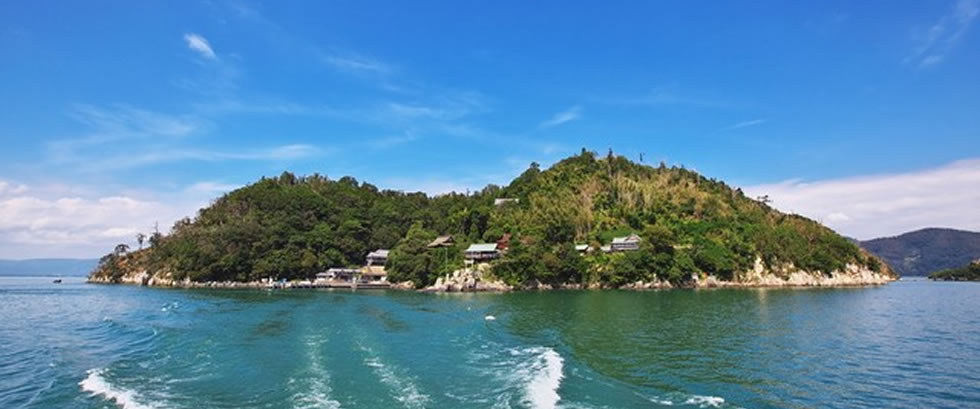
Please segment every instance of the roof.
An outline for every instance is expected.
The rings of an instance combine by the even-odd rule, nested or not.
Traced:
[[[477,244],[471,244],[466,250],[466,252],[493,252],[497,251],[497,243],[479,243]]]
[[[515,203],[519,202],[519,199],[515,198],[498,198],[494,200],[494,205],[497,206],[507,203]]]
[[[447,247],[453,244],[453,235],[447,235],[443,236],[439,236],[426,246],[430,248],[437,247],[442,247],[446,246]]]
[[[640,237],[635,234],[630,234],[629,236],[623,237],[619,237],[612,239],[612,243],[618,244],[625,243],[633,243],[638,242],[640,241]]]
[[[590,245],[586,244],[578,244],[574,246],[577,251],[584,251],[588,249]]]
[[[379,249],[369,253],[367,256],[369,258],[387,258],[390,250],[386,249]]]

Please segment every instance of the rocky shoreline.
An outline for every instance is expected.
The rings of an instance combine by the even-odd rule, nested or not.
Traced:
[[[573,290],[598,289],[650,290],[684,288],[691,289],[722,288],[797,288],[820,287],[851,287],[884,285],[898,278],[868,270],[852,264],[847,265],[843,271],[836,271],[829,275],[811,273],[795,269],[792,265],[787,265],[776,271],[767,270],[758,259],[752,270],[742,273],[737,281],[722,280],[710,275],[698,277],[687,283],[675,284],[665,281],[639,281],[619,286],[600,283],[586,285],[574,283],[555,285],[532,281],[519,286],[513,286],[491,277],[488,264],[459,270],[439,278],[433,285],[417,290],[421,292],[436,293],[465,292],[500,292],[534,290]],[[104,278],[90,277],[87,282],[103,284],[121,284],[176,288],[252,289],[267,288],[267,283],[259,281],[245,282],[224,281],[220,282],[199,282],[155,277],[145,272],[124,276],[116,283]],[[391,283],[390,289],[409,291],[416,290],[412,282]]]

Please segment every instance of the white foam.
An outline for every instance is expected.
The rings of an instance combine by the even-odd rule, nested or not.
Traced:
[[[696,406],[699,408],[715,408],[728,407],[725,403],[725,399],[721,397],[711,396],[685,394],[677,392],[662,396],[647,397],[650,401],[663,406]]]
[[[330,374],[324,367],[320,353],[320,348],[326,340],[322,338],[314,338],[307,341],[307,350],[308,360],[310,365],[309,370],[311,375],[300,382],[299,390],[292,396],[294,408],[300,409],[324,408],[329,409],[339,409],[341,406],[339,402],[331,398],[332,390],[330,386]],[[290,387],[295,381],[295,379],[290,379]]]
[[[364,361],[365,365],[372,368],[378,378],[395,393],[394,398],[407,408],[413,409],[420,408],[425,408],[429,401],[429,396],[421,392],[410,376],[400,376],[369,348],[361,346],[361,350],[369,355]]]
[[[158,407],[154,405],[140,403],[138,393],[132,390],[117,387],[111,384],[103,377],[104,369],[92,369],[87,372],[88,376],[83,380],[79,384],[84,391],[90,392],[92,396],[102,396],[108,401],[113,401],[119,406],[125,409],[152,409]]]
[[[490,321],[496,320],[495,316],[491,315],[487,315],[486,317],[485,315],[485,320]]]
[[[726,402],[722,397],[709,396],[694,395],[687,399],[683,404],[692,405],[697,405],[701,408],[716,407],[720,407]]]
[[[557,352],[550,348],[533,348],[528,351],[536,355],[530,366],[530,379],[525,389],[525,398],[532,408],[539,409],[555,409],[561,397],[558,393],[558,389],[563,378],[563,359]]]

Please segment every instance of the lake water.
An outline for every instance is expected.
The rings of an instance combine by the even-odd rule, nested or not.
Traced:
[[[0,278],[0,408],[566,408],[787,408],[980,407],[980,284],[904,281],[877,288],[787,290],[683,290],[652,292],[599,291],[492,294],[418,294],[406,292],[175,290],[86,284],[75,278],[56,285],[47,278]]]

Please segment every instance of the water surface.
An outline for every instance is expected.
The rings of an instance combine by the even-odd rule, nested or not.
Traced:
[[[783,408],[980,407],[980,284],[905,281],[875,288],[789,290],[684,290],[649,292],[600,291],[493,294],[418,294],[405,292],[176,290],[86,284],[75,278],[58,285],[38,278],[0,278],[0,407],[5,408],[583,408]]]

